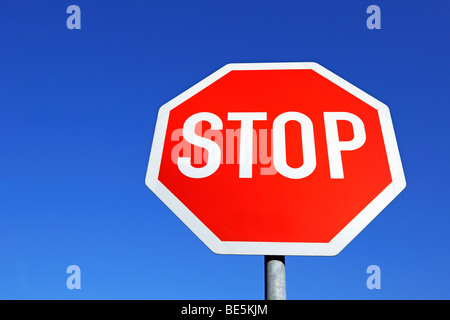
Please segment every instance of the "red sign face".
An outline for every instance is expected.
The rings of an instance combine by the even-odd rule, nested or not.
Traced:
[[[232,64],[226,66],[165,105],[160,110],[147,174],[146,183],[214,252],[229,254],[325,255],[336,255],[406,186],[388,107],[319,65],[314,63],[270,63],[265,64]]]

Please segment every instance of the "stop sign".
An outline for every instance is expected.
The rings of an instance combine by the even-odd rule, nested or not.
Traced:
[[[300,255],[336,255],[405,188],[406,184],[389,110],[387,106],[316,63],[252,63],[248,64],[228,64],[161,107],[159,111],[146,178],[146,185],[214,252],[224,254]]]

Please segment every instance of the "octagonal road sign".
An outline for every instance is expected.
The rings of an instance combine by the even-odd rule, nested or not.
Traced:
[[[146,178],[147,185],[213,252],[225,254],[291,255],[336,255],[384,209],[405,187],[406,183],[389,110],[387,106],[338,76],[316,63],[245,63],[226,65],[161,107],[158,115]]]

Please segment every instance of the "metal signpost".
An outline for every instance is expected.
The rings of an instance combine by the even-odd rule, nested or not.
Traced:
[[[286,283],[285,260],[285,256],[264,256],[265,272],[265,300],[286,300]]]
[[[285,270],[284,256],[335,256],[352,240],[405,188],[406,184],[389,109],[379,101],[317,63],[258,63],[228,64],[162,106],[159,110],[146,178],[147,185],[213,252],[223,254],[265,255],[266,299],[286,299]]]

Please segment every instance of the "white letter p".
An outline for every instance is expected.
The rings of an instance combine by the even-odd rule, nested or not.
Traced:
[[[324,112],[325,127],[330,170],[331,179],[343,179],[344,177],[341,151],[355,150],[361,147],[365,143],[366,137],[364,125],[360,118],[353,114],[345,112]],[[349,141],[339,141],[337,122],[339,120],[344,120],[349,122],[353,125],[354,138]]]

